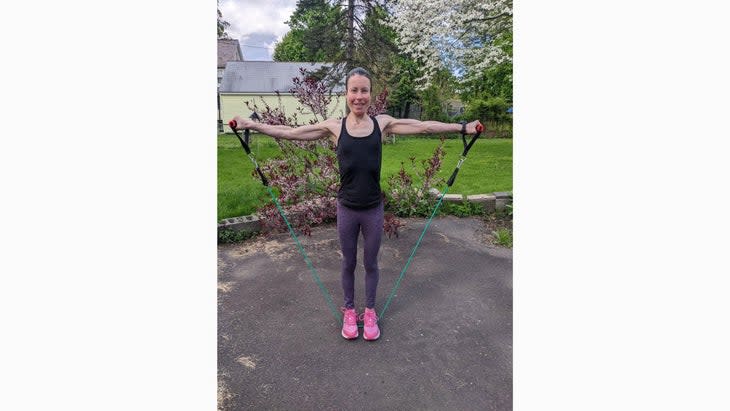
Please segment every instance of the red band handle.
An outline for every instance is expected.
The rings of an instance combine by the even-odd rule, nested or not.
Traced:
[[[479,122],[476,126],[476,130],[479,134],[480,133],[484,130],[484,126],[480,123]]]
[[[237,125],[237,122],[234,120],[230,120],[228,124],[232,129],[235,129]]]

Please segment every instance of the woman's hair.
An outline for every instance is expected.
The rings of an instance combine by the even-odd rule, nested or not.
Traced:
[[[359,67],[356,67],[349,71],[346,76],[346,90],[347,88],[350,77],[354,75],[359,75],[364,76],[369,79],[372,88],[372,80],[371,76],[369,72],[363,68]]]

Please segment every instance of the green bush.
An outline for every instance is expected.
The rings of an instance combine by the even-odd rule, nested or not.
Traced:
[[[475,119],[479,119],[486,127],[488,131],[487,136],[512,138],[512,115],[506,112],[510,105],[503,97],[492,97],[485,99],[475,99],[468,103],[463,117],[469,121]]]
[[[513,236],[511,230],[504,228],[500,228],[492,232],[495,238],[495,243],[505,247],[512,248],[513,242]]]
[[[416,164],[416,156],[409,157],[411,168],[415,174],[415,177],[406,170],[402,161],[399,173],[391,175],[388,179],[388,188],[384,192],[386,200],[386,209],[399,217],[427,216],[437,201],[428,191],[435,185],[441,185],[444,181],[443,177],[438,177],[436,173],[440,170],[445,152],[443,148],[445,139],[441,138],[430,159],[422,160],[420,169]]]
[[[461,203],[456,203],[444,202],[442,205],[442,209],[441,213],[446,214],[453,215],[459,217],[480,216],[485,214],[485,209],[480,203],[474,203],[467,201],[465,197]]]
[[[240,231],[229,229],[222,229],[218,231],[218,244],[231,243],[236,243],[241,242],[254,237],[259,233],[256,232]]]
[[[432,121],[449,122],[449,117],[444,108],[444,101],[438,89],[432,86],[424,91],[421,96],[421,103],[422,109],[421,116],[421,120],[428,120]]]
[[[471,119],[479,119],[483,121],[497,122],[495,123],[511,122],[511,118],[507,111],[509,104],[503,97],[493,97],[492,98],[472,100],[467,106],[465,112],[465,117]]]

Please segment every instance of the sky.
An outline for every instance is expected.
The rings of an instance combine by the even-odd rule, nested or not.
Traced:
[[[263,1],[241,0],[222,0],[219,7],[224,20],[230,23],[227,32],[231,38],[239,40],[244,60],[262,60],[271,61],[276,42],[281,40],[288,31],[290,27],[285,23],[296,8],[296,0],[271,0]]]

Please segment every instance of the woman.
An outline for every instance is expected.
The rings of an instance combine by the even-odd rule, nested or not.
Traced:
[[[359,233],[363,233],[366,300],[366,308],[360,318],[364,321],[363,336],[366,340],[378,340],[380,333],[374,308],[379,274],[377,260],[383,229],[383,204],[380,182],[382,139],[389,134],[431,134],[461,132],[475,134],[479,120],[467,124],[397,119],[387,115],[368,116],[367,112],[371,101],[372,80],[370,75],[364,68],[355,68],[346,75],[346,102],[350,112],[344,119],[328,119],[316,124],[297,127],[275,126],[258,123],[239,116],[234,117],[238,129],[251,129],[276,138],[307,141],[329,138],[336,147],[340,176],[340,185],[337,204],[337,229],[343,258],[341,276],[344,298],[342,336],[346,339],[356,339],[359,334],[357,324],[358,315],[354,305],[354,272],[356,265],[357,244]]]

